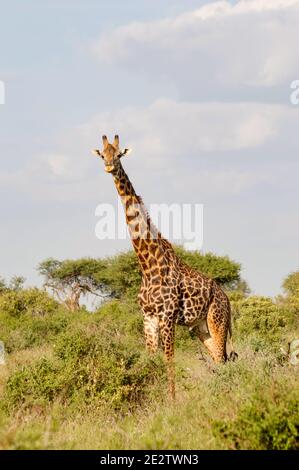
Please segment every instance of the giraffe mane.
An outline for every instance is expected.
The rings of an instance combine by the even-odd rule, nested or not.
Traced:
[[[172,244],[164,237],[163,236],[159,230],[153,222],[141,196],[137,195],[137,200],[141,207],[146,218],[146,221],[149,227],[154,230],[157,234],[157,239],[161,240],[162,244],[164,248],[173,250]]]

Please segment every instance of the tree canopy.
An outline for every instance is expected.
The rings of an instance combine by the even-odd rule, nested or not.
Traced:
[[[141,274],[137,257],[133,250],[102,259],[83,258],[75,260],[67,260],[61,261],[51,258],[44,261],[38,266],[38,271],[44,278],[44,286],[53,291],[57,298],[73,311],[78,309],[81,296],[89,294],[119,298],[135,299],[140,288]],[[197,251],[192,252],[176,246],[176,253],[185,263],[214,279],[228,289],[246,291],[247,285],[241,279],[240,273],[241,265],[231,260],[226,256],[218,256],[211,253],[203,254]]]
[[[0,293],[6,292],[9,291],[14,291],[16,292],[22,290],[23,287],[26,280],[24,277],[20,276],[13,276],[9,282],[8,284],[5,279],[2,277],[0,277]]]
[[[220,284],[229,289],[235,289],[239,287],[241,282],[241,277],[240,273],[241,269],[241,265],[237,262],[233,261],[227,256],[218,256],[212,253],[203,254],[198,251],[187,251],[181,247],[177,247],[176,250],[177,255],[187,264],[193,268],[212,278]]]
[[[105,259],[105,268],[95,276],[111,291],[111,295],[118,298],[123,296],[132,298],[136,296],[140,287],[141,275],[137,257],[133,250]],[[193,268],[214,279],[227,289],[248,291],[248,285],[242,280],[240,275],[241,265],[231,260],[226,256],[218,256],[211,253],[203,254],[197,251],[188,251],[181,247],[175,247],[177,255],[187,264]]]
[[[282,286],[287,294],[292,296],[296,296],[299,297],[299,270],[288,275],[284,281],[283,282]]]
[[[96,275],[103,270],[105,265],[105,261],[89,258],[83,258],[75,260],[68,260],[60,261],[49,257],[38,266],[38,271],[44,278],[44,286],[52,291],[59,300],[64,303],[67,308],[72,311],[78,310],[80,306],[79,302],[81,297],[89,293],[96,295],[100,295],[106,290],[105,285]]]

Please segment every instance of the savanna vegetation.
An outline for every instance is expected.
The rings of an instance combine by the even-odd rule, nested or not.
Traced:
[[[228,291],[233,309],[234,344],[239,356],[238,361],[216,366],[212,363],[199,343],[186,329],[178,327],[176,333],[177,401],[173,404],[168,401],[164,363],[161,353],[151,357],[146,354],[143,341],[142,318],[135,299],[141,278],[133,251],[101,260],[88,259],[59,261],[52,259],[43,261],[38,268],[44,282],[44,289],[24,288],[24,278],[16,277],[9,282],[0,278],[0,339],[5,345],[5,363],[0,365],[0,449],[299,449],[299,398],[298,394],[299,344],[295,340],[299,338],[299,272],[291,274],[283,281],[283,294],[276,299],[251,295],[247,284],[240,276],[241,266],[226,257],[187,251],[177,247],[179,255],[190,265],[216,279]],[[90,312],[84,305],[86,296],[94,296],[98,303],[97,308]]]

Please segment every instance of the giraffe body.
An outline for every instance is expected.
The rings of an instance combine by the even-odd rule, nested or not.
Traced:
[[[215,362],[221,362],[227,360],[226,347],[227,335],[230,328],[230,305],[227,296],[215,281],[194,270],[182,262],[173,251],[171,262],[171,268],[167,269],[168,260],[166,255],[165,268],[167,275],[157,278],[150,273],[142,278],[142,283],[139,295],[139,302],[143,312],[145,336],[147,348],[153,352],[157,350],[159,339],[163,341],[163,336],[169,336],[170,345],[173,341],[175,324],[185,326],[192,330],[205,345]]]
[[[125,208],[126,220],[134,249],[137,255],[142,273],[142,281],[138,299],[143,313],[146,348],[151,352],[156,352],[161,343],[167,362],[169,390],[171,397],[175,397],[174,362],[174,346],[175,324],[184,325],[194,332],[207,348],[211,356],[215,362],[223,362],[227,361],[226,344],[228,332],[231,332],[231,312],[228,297],[216,282],[183,263],[178,257],[169,241],[165,239],[152,223],[141,199],[136,193],[120,162],[120,158],[127,153],[128,149],[120,152],[118,136],[115,136],[113,145],[103,136],[104,151],[95,150],[96,154],[103,158],[107,172],[112,173],[117,190]]]

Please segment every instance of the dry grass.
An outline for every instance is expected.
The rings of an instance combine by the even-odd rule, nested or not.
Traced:
[[[0,311],[0,326],[12,352],[7,357],[7,364],[0,366],[0,449],[293,449],[298,448],[299,412],[299,399],[298,395],[299,369],[289,364],[279,351],[288,341],[299,337],[298,328],[287,312],[282,326],[276,323],[276,308],[267,308],[243,334],[239,333],[236,323],[236,347],[239,357],[238,361],[216,366],[209,360],[200,360],[198,339],[190,339],[188,331],[178,328],[176,350],[177,399],[174,404],[168,400],[161,356],[150,361],[144,352],[140,312],[124,303],[114,301],[106,304],[96,313],[79,312],[73,317],[62,311],[40,318],[24,313],[25,322],[9,317]],[[273,333],[265,326],[267,318],[271,322]],[[242,316],[242,327],[246,329],[246,317]],[[247,305],[245,314],[252,318]]]
[[[292,367],[279,365],[274,357],[264,354],[254,354],[249,347],[243,347],[240,361],[223,366],[212,367],[192,354],[184,351],[178,351],[177,358],[178,389],[176,403],[169,403],[166,393],[163,397],[148,400],[145,405],[123,415],[112,411],[108,406],[89,408],[78,411],[69,409],[57,400],[46,408],[19,409],[13,416],[5,419],[0,436],[0,448],[5,449],[189,449],[219,449],[238,448],[240,442],[241,448],[263,448],[263,441],[253,438],[250,431],[250,426],[257,426],[256,434],[265,426],[265,432],[272,433],[278,415],[271,420],[271,409],[281,410],[279,416],[287,412],[288,402],[298,386],[298,376]],[[2,369],[1,377],[2,383],[12,369],[28,362],[42,354],[52,355],[50,348],[38,348],[33,351],[15,353],[9,358],[6,373]],[[244,420],[250,420],[250,413],[246,414],[251,405],[257,407],[256,416],[260,416],[260,423],[248,423],[248,434],[238,435],[242,429],[242,414],[245,410]],[[268,417],[263,417],[263,401],[267,401],[270,407]],[[237,436],[225,425],[235,422],[237,427]],[[261,409],[258,409],[258,397],[260,397]]]

